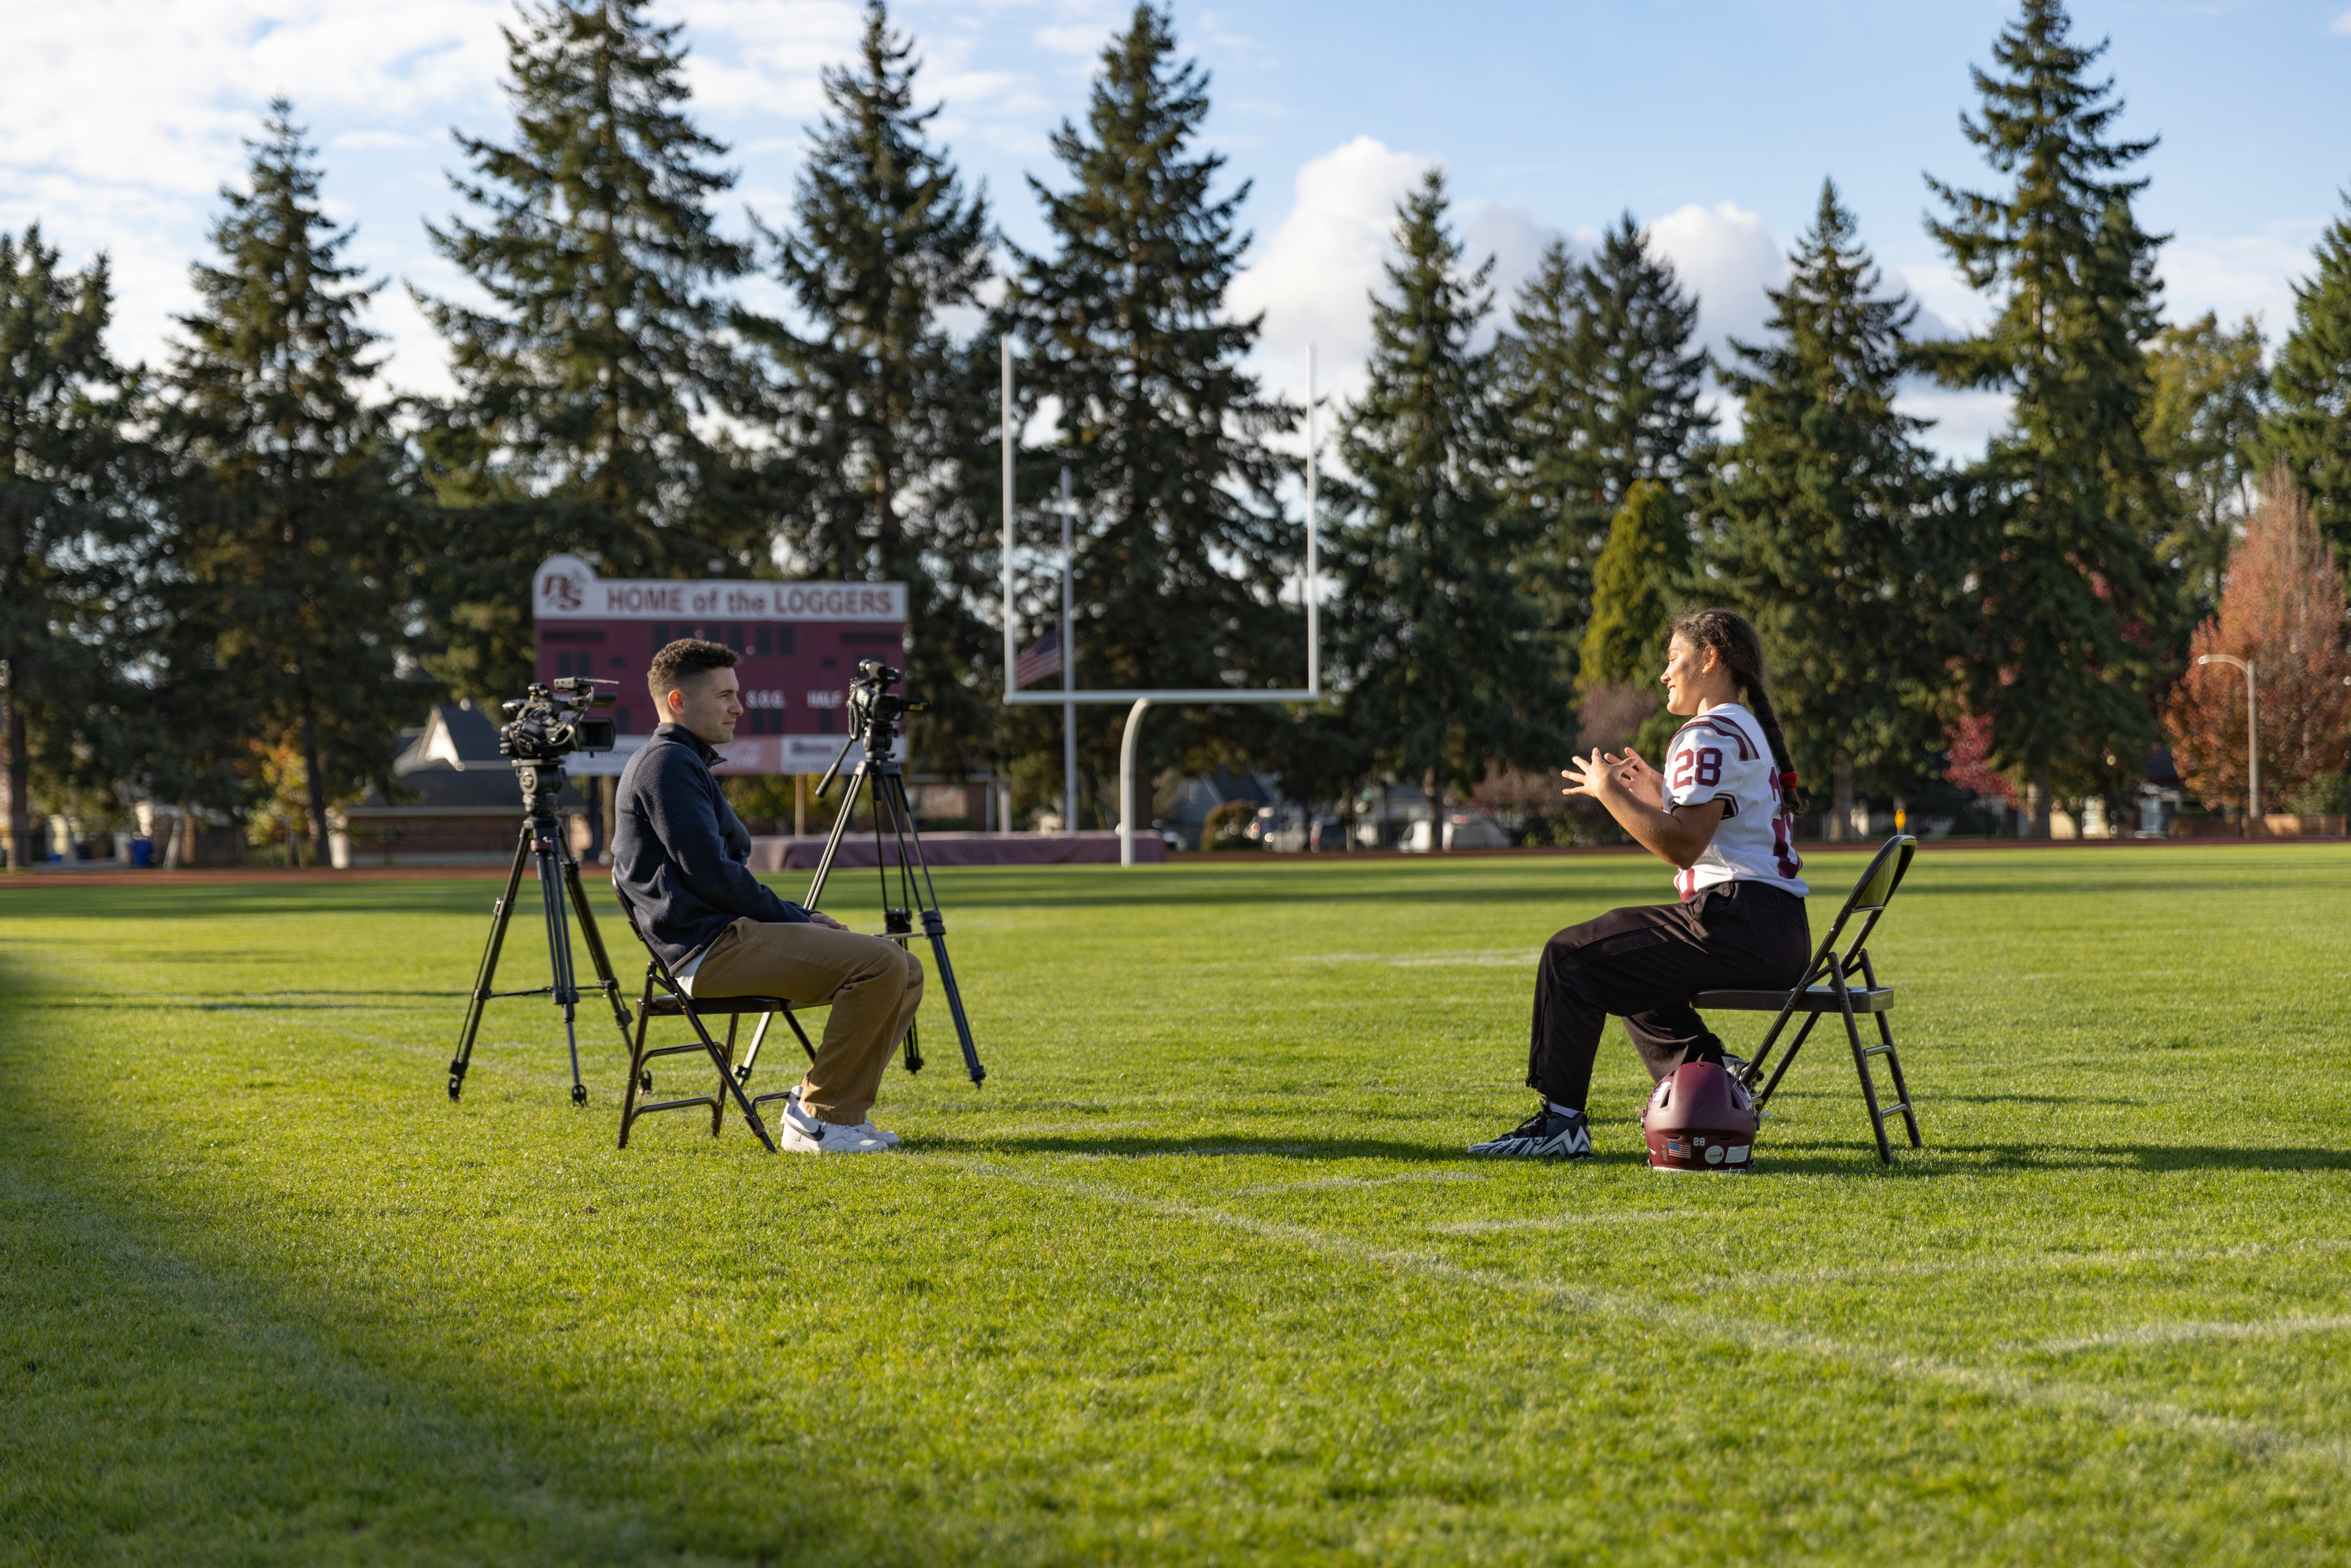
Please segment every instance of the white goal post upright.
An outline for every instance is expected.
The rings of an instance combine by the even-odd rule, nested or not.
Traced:
[[[1308,371],[1305,573],[1301,591],[1308,628],[1307,686],[1289,689],[1212,688],[1115,690],[1068,690],[1069,650],[1064,646],[1064,689],[1027,692],[1017,687],[1018,638],[1015,601],[1015,462],[1017,448],[1011,338],[1008,333],[1000,340],[1000,424],[1002,511],[1001,547],[1005,702],[1009,706],[1096,704],[1131,704],[1121,746],[1120,823],[1121,864],[1133,866],[1134,824],[1134,772],[1137,737],[1142,716],[1153,706],[1320,702],[1323,695],[1320,686],[1317,521],[1315,514],[1318,473],[1316,372],[1315,350],[1310,345]],[[1071,564],[1064,559],[1064,594]]]

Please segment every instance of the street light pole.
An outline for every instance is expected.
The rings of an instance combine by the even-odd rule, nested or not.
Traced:
[[[2258,761],[2256,677],[2253,661],[2222,653],[2200,655],[2196,662],[2199,665],[2223,664],[2234,666],[2243,672],[2246,686],[2248,726],[2249,810],[2248,836],[2252,836],[2252,823],[2261,821]]]

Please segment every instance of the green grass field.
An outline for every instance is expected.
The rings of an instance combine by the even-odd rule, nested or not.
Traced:
[[[1633,1122],[1646,1081],[1620,1033],[1603,1049],[1592,1163],[1494,1167],[1459,1153],[1531,1108],[1520,1082],[1534,953],[1552,930],[1618,904],[1670,897],[1661,869],[1629,857],[960,873],[941,879],[955,953],[991,1079],[966,1084],[935,1000],[926,1072],[892,1075],[876,1117],[908,1140],[895,1157],[768,1157],[742,1126],[657,1116],[612,1148],[621,1069],[609,1019],[583,1014],[592,1107],[569,1108],[556,1015],[543,1001],[497,1003],[462,1107],[442,1082],[494,886],[475,882],[29,887],[0,890],[0,1560],[34,1563],[2343,1563],[2351,1557],[2351,851],[2306,847],[1943,853],[1926,851],[1877,944],[1928,1146],[1881,1169],[1844,1052],[1816,1041],[1781,1092],[1752,1177],[1655,1176]],[[1816,925],[1860,862],[1817,856]],[[541,973],[527,907],[506,980]]]

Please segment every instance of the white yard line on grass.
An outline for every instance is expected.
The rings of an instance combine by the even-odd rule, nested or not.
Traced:
[[[1652,1222],[1700,1217],[1705,1211],[1691,1209],[1599,1211],[1557,1217],[1462,1221],[1432,1225],[1425,1228],[1437,1234],[1468,1235],[1519,1231],[1557,1231],[1601,1224]]]
[[[1384,1186],[1403,1184],[1442,1183],[1475,1183],[1488,1181],[1489,1177],[1468,1172],[1437,1172],[1434,1173],[1411,1173],[1385,1177],[1367,1178],[1339,1176],[1296,1182],[1262,1185],[1238,1188],[1228,1194],[1228,1197],[1256,1197],[1303,1192],[1337,1190]]]
[[[1457,966],[1531,967],[1541,956],[1539,951],[1458,950],[1450,952],[1425,953],[1340,953],[1291,955],[1289,961],[1296,963],[1375,963],[1402,967],[1453,967]]]
[[[1143,1195],[1099,1182],[1073,1180],[1025,1172],[982,1159],[935,1155],[916,1156],[1040,1190],[1224,1228],[1353,1263],[1405,1271],[1455,1284],[1472,1285],[1554,1303],[1588,1315],[1604,1317],[1850,1365],[1886,1376],[1917,1375],[1954,1388],[2046,1409],[2087,1412],[2111,1421],[2160,1427],[2224,1444],[2246,1457],[2268,1461],[2307,1457],[2351,1469],[2351,1445],[2313,1442],[2280,1428],[2191,1411],[2174,1405],[2134,1399],[2093,1387],[2026,1375],[2021,1372],[1906,1354],[1802,1331],[1709,1314],[1612,1289],[1521,1278],[1458,1264],[1432,1253],[1368,1245],[1337,1233]]]
[[[1746,1288],[1844,1282],[1861,1280],[1938,1278],[1959,1274],[2027,1270],[2037,1273],[2072,1269],[2180,1263],[2252,1260],[2289,1252],[2332,1253],[2351,1250],[2351,1239],[2315,1238],[2280,1243],[2245,1243],[2218,1248],[2187,1249],[2137,1249],[2105,1251],[2047,1251],[1999,1258],[1955,1260],[1886,1261],[1792,1270],[1734,1273],[1722,1276],[1722,1283]]]
[[[2249,1322],[2226,1322],[2157,1324],[2084,1337],[2004,1345],[2001,1348],[2050,1354],[2063,1354],[2096,1348],[2176,1343],[2224,1339],[2265,1339],[2351,1331],[2351,1313],[2329,1316],[2292,1318]]]

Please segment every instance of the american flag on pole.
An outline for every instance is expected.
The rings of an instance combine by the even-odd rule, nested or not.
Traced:
[[[1025,687],[1036,682],[1061,674],[1062,664],[1059,628],[1047,632],[1043,636],[1019,654],[1015,665],[1015,687]]]

